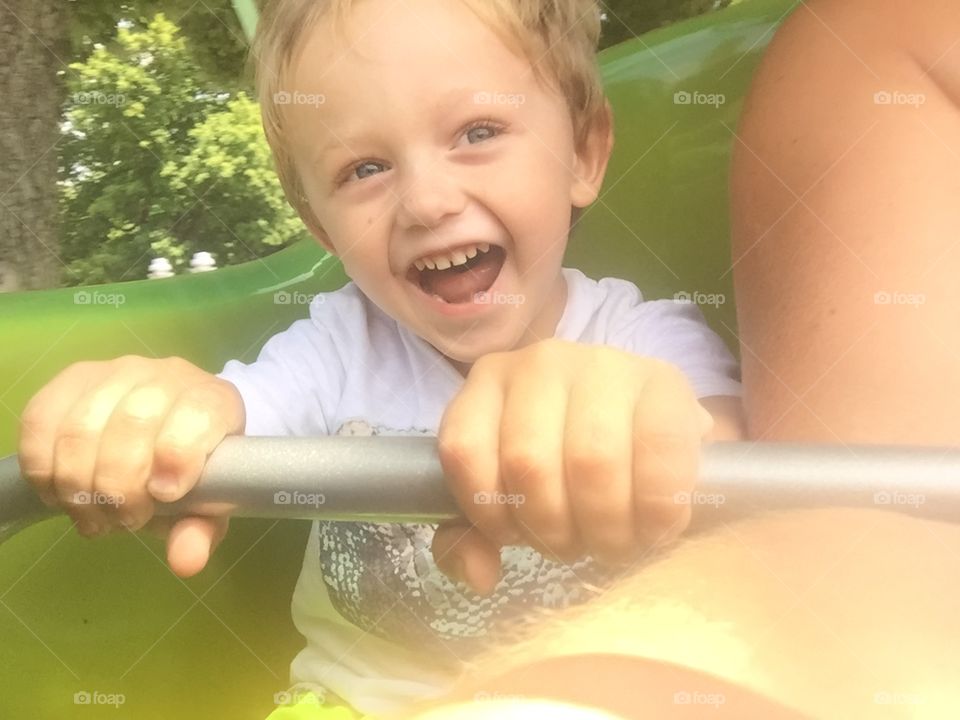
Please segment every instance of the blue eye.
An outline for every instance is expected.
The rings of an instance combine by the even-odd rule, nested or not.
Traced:
[[[465,129],[465,133],[468,138],[476,131],[486,131],[486,135],[481,134],[479,141],[489,139],[498,135],[504,130],[503,126],[490,120],[480,120]],[[475,133],[472,137],[476,138]]]
[[[363,160],[347,168],[339,178],[335,180],[336,188],[351,182],[363,180],[377,174],[376,168],[386,169],[386,164],[375,161]],[[490,139],[499,135],[505,130],[504,126],[490,119],[483,119],[475,122],[463,130],[462,134],[467,137],[469,142],[472,137],[477,142],[470,142],[471,145]],[[373,172],[366,172],[374,168]]]
[[[372,160],[363,160],[347,168],[333,180],[336,187],[353,182],[357,182],[363,180],[387,169],[387,166],[383,163]]]
[[[486,140],[493,137],[496,130],[488,125],[480,125],[479,127],[471,128],[467,132],[467,139],[471,138],[475,140]]]
[[[364,174],[364,171],[372,167],[385,167],[382,163],[371,161],[363,161],[351,167],[342,182],[348,182],[354,179],[362,180],[374,174],[373,172]]]

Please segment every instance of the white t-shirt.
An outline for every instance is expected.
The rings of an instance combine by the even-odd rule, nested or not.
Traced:
[[[293,621],[308,643],[291,664],[291,681],[299,687],[328,688],[360,711],[373,714],[391,712],[445,690],[482,643],[505,624],[535,608],[560,608],[589,599],[589,589],[612,579],[588,558],[569,566],[547,560],[528,547],[504,548],[502,580],[493,595],[484,598],[445,577],[437,568],[429,551],[435,525],[314,521],[292,603]],[[436,435],[443,411],[465,381],[441,353],[380,310],[352,282],[337,291],[318,295],[310,304],[310,318],[297,321],[266,343],[255,363],[228,362],[219,376],[237,385],[246,407],[246,434],[255,436],[368,435]],[[566,305],[554,336],[587,344],[607,345],[672,362],[685,373],[698,397],[740,394],[737,365],[725,345],[706,325],[697,306],[668,300],[644,301],[638,288],[628,281],[611,278],[594,281],[575,269],[562,269],[568,288]]]

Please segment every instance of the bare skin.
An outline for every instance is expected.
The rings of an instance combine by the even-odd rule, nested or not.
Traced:
[[[889,0],[814,0],[800,5],[774,39],[756,76],[738,129],[732,170],[734,271],[749,435],[764,440],[901,443],[955,445],[960,439],[960,335],[957,331],[960,305],[960,174],[957,170],[960,153],[960,6],[950,0],[921,0],[907,4]]]
[[[482,659],[441,707],[422,708],[416,720],[461,720],[500,717],[535,717],[540,696],[561,703],[570,718],[615,717],[716,717],[919,718],[953,717],[960,700],[954,677],[960,665],[960,618],[954,609],[960,585],[960,526],[916,519],[888,511],[833,509],[777,513],[741,521],[683,541],[672,551],[590,605],[570,611],[537,631],[528,642]],[[619,654],[659,661],[646,666],[621,658],[622,681],[618,691],[634,714],[590,714],[564,698],[576,698],[597,676],[597,662],[585,657],[591,653]],[[579,677],[531,671],[532,663],[584,654]],[[718,694],[702,673],[728,683]],[[777,704],[784,715],[767,714],[769,700]]]

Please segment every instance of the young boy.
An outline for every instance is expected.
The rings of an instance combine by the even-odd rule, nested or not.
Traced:
[[[314,522],[293,602],[294,621],[308,643],[291,665],[294,683],[369,713],[390,712],[445,689],[470,657],[502,627],[538,609],[577,604],[651,546],[677,535],[689,520],[690,504],[677,500],[693,487],[702,440],[737,438],[740,425],[735,362],[695,308],[667,301],[645,302],[633,284],[609,278],[597,282],[561,265],[573,217],[598,197],[612,143],[612,119],[601,88],[595,54],[601,21],[595,0],[285,0],[268,5],[257,33],[258,85],[266,130],[288,198],[322,246],[340,258],[352,282],[311,302],[310,315],[268,341],[254,364],[230,361],[217,377],[178,359],[125,358],[70,367],[35,397],[24,414],[20,464],[48,502],[61,502],[87,536],[120,524],[135,530],[151,519],[154,501],[178,499],[195,484],[207,455],[225,435],[436,434],[442,464],[465,517],[447,526]],[[200,571],[226,528],[226,520],[188,517],[171,527],[167,561],[183,577]],[[80,489],[123,492],[123,506],[73,505],[69,497]]]

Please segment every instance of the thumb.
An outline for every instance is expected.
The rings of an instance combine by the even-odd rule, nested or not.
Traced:
[[[181,578],[190,577],[200,572],[206,565],[213,551],[224,537],[228,527],[229,517],[204,517],[196,516],[179,519],[171,528],[167,537],[167,562],[173,572]]]
[[[434,536],[431,548],[436,563],[443,573],[455,581],[463,582],[480,595],[488,595],[493,592],[500,579],[501,571],[500,547],[463,519],[441,523]]]

